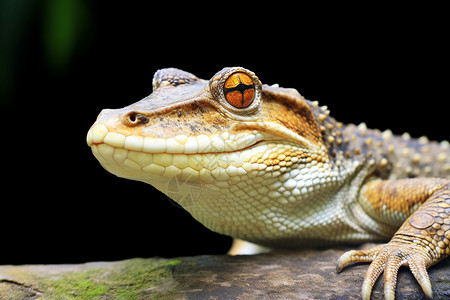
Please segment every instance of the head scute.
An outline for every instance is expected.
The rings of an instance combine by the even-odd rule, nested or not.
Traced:
[[[164,68],[166,69],[161,69],[157,71],[154,75],[152,83],[153,91],[159,88],[170,86],[175,87],[182,84],[188,84],[201,80],[194,75],[188,72],[179,69],[173,68]]]

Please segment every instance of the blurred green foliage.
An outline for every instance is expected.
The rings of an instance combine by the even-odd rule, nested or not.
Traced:
[[[76,0],[45,0],[43,7],[42,34],[45,59],[49,67],[56,72],[63,72],[69,65],[75,53],[79,48],[79,44],[82,40],[82,36],[86,31],[90,21],[88,12],[84,1]]]
[[[21,73],[26,72],[28,67],[25,63],[32,59],[39,62],[33,62],[34,66],[43,67],[42,72],[47,72],[55,76],[62,76],[67,72],[74,60],[78,51],[86,48],[84,44],[86,40],[86,36],[93,24],[86,0],[0,0],[0,106],[4,107],[9,105],[15,96],[20,84]]]
[[[19,1],[9,0],[0,0],[0,105],[3,106],[9,103],[16,85],[17,69],[19,57],[19,53],[18,50],[23,42],[23,36],[26,31],[26,27],[29,22],[29,18],[32,9],[35,5],[35,1],[17,0]]]

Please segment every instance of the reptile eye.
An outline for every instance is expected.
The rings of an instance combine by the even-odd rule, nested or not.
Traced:
[[[255,97],[255,85],[251,77],[245,73],[241,72],[237,72],[230,75],[226,80],[224,84],[223,91],[225,98],[229,104],[236,108],[246,108],[251,105]]]

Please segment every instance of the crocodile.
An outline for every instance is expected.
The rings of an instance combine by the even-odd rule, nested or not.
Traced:
[[[427,269],[450,255],[450,146],[448,142],[433,142],[424,137],[416,139],[407,134],[396,136],[390,130],[382,131],[370,129],[363,123],[359,125],[345,125],[331,117],[327,107],[306,99],[295,89],[263,84],[253,72],[241,67],[223,68],[209,80],[203,80],[190,73],[174,68],[160,69],[154,75],[152,83],[153,91],[148,97],[121,109],[104,109],[88,132],[87,141],[94,155],[106,170],[120,177],[150,184],[174,200],[207,228],[239,240],[269,248],[295,248],[375,241],[386,243],[367,250],[350,250],[337,260],[338,273],[350,262],[371,262],[362,285],[362,299],[370,299],[372,289],[380,274],[384,272],[384,291],[386,299],[394,299],[398,271],[401,266],[408,266],[428,298],[433,298],[433,292]]]

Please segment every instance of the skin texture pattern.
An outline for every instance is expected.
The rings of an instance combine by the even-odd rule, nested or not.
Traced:
[[[153,80],[153,91],[151,95],[127,107],[103,110],[87,134],[87,142],[95,156],[104,168],[117,176],[150,184],[177,202],[196,219],[211,230],[269,248],[294,248],[374,241],[384,241],[388,243],[365,251],[350,251],[342,255],[337,262],[338,273],[350,262],[371,262],[363,283],[362,298],[369,300],[374,283],[384,271],[385,299],[394,299],[398,268],[408,265],[427,297],[432,298],[432,290],[426,269],[450,255],[450,147],[448,142],[431,142],[425,138],[413,139],[407,134],[396,136],[390,131],[369,130],[365,125],[345,125],[332,118],[327,108],[304,98],[294,89],[281,88],[277,85],[263,85],[254,73],[241,67],[222,69],[209,80],[204,80],[184,71],[172,68],[156,71]]]

